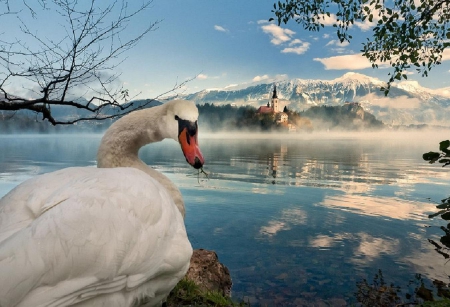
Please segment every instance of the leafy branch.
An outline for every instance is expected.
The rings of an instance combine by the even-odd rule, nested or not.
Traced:
[[[450,141],[448,140],[444,140],[446,141],[441,141],[439,144],[439,148],[440,152],[435,152],[431,151],[423,154],[423,158],[425,161],[429,161],[430,165],[436,162],[443,164],[442,166],[444,167],[448,165],[450,165],[450,151],[449,149],[450,145]]]
[[[350,28],[356,24],[371,27],[372,33],[364,43],[361,52],[370,62],[373,68],[377,68],[381,64],[386,64],[393,69],[388,75],[389,79],[386,87],[381,88],[387,96],[392,83],[398,80],[407,79],[407,72],[412,68],[423,76],[428,76],[429,71],[435,66],[441,64],[444,50],[450,46],[450,29],[449,25],[450,17],[450,0],[431,0],[427,1],[399,0],[389,1],[377,0],[285,0],[276,2],[272,11],[276,17],[268,20],[277,20],[279,25],[293,20],[308,31],[318,31],[330,23],[336,30],[336,35],[341,42],[350,42],[352,36],[349,32]]]

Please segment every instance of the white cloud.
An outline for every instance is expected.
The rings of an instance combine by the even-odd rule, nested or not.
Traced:
[[[335,14],[330,14],[330,16],[326,15],[327,14],[323,14],[319,16],[320,20],[320,22],[326,26],[331,26],[337,23],[337,18]]]
[[[376,24],[379,18],[377,12],[380,10],[375,10],[374,6],[370,11],[370,12],[373,16],[373,18],[372,22],[368,22],[368,18],[363,22],[356,21],[354,24],[355,25],[363,31],[367,31],[374,27]],[[335,24],[342,24],[342,20],[338,22],[337,17],[335,14],[331,14],[328,17],[325,13],[325,15],[320,15],[320,22],[326,26],[332,26]],[[322,37],[327,38],[331,37],[327,33]],[[349,25],[350,29],[353,25]]]
[[[445,97],[450,98],[450,87],[446,87],[448,88],[442,88],[436,89],[432,91],[435,94],[440,95]]]
[[[349,42],[345,41],[341,43],[339,40],[331,40],[324,46],[332,47],[330,46],[335,47],[330,49],[330,50],[338,54],[348,53],[348,51],[345,47],[349,45]]]
[[[224,89],[228,89],[231,88],[236,87],[240,84],[230,84],[226,86],[225,85]]]
[[[304,42],[303,41],[302,45],[294,47],[289,47],[285,48],[280,52],[285,53],[295,53],[299,55],[303,54],[304,53],[309,49],[310,43]]]
[[[208,79],[208,76],[204,74],[199,74],[197,77],[197,79],[202,80]]]
[[[277,74],[276,76],[275,74],[274,80],[278,80],[280,81],[289,79],[288,75],[286,74]]]
[[[285,53],[294,53],[299,54],[299,55],[304,53],[309,49],[310,43],[301,41],[300,39],[293,39],[289,44],[290,47],[285,48],[280,52]]]
[[[327,58],[315,58],[312,60],[320,62],[324,65],[326,70],[358,70],[372,67],[370,61],[361,54],[351,54],[349,55],[345,55],[335,56]]]
[[[289,46],[292,46],[298,44],[302,44],[303,42],[299,39],[296,39],[292,40],[289,44]]]
[[[288,75],[286,74],[277,74],[274,76],[273,77],[266,74],[261,76],[257,76],[252,80],[253,82],[266,81],[273,82],[286,80],[289,79]]]
[[[367,13],[365,13],[367,17],[365,21],[362,22],[358,21],[354,23],[358,28],[364,32],[371,30],[372,28],[376,26],[378,21],[380,20],[380,16],[382,16],[382,14],[380,14],[380,9],[375,8],[375,4],[369,5],[370,9]],[[372,21],[370,22],[368,17],[370,16],[368,15],[372,15]]]
[[[324,65],[326,70],[359,70],[373,67],[369,60],[360,53],[357,54],[351,54],[335,56],[327,58],[315,58],[312,60],[320,62]],[[442,56],[442,61],[446,61],[450,60],[450,50],[445,49]],[[377,62],[380,68],[389,67],[389,63],[385,62]]]
[[[260,81],[269,79],[269,77],[267,74],[262,76],[257,76],[252,79],[253,82],[258,82]]]
[[[325,46],[334,46],[345,47],[349,45],[349,42],[347,41],[342,42],[342,43],[338,40],[332,40],[328,42]]]
[[[357,22],[353,23],[364,32],[368,31],[374,27],[375,27],[376,23],[375,21],[370,22],[369,22],[367,18],[364,22]],[[373,19],[375,20],[375,18]]]
[[[324,39],[328,39],[330,36],[330,34],[325,34],[322,36]]]
[[[450,60],[450,51],[449,49],[445,49],[443,52],[442,59],[442,61],[445,61]]]
[[[373,93],[369,94],[359,98],[358,98],[360,102],[365,100],[370,101],[373,106],[378,106],[383,108],[387,107],[391,109],[415,109],[419,108],[421,103],[418,98],[412,98],[405,96],[401,96],[393,98],[387,97],[381,97],[377,96]]]
[[[226,29],[223,27],[218,25],[214,25],[214,29],[221,32],[228,32],[228,29]]]
[[[256,22],[261,25],[263,32],[267,34],[271,37],[271,44],[282,47],[281,53],[294,53],[299,55],[304,54],[308,50],[310,46],[310,42],[305,42],[297,38],[292,37],[297,33],[289,29],[285,29],[273,23],[269,23],[266,21],[259,20],[261,21]]]
[[[295,33],[294,31],[287,29],[282,28],[276,24],[270,23],[271,24],[266,24],[262,26],[261,27],[264,33],[269,34],[271,37],[271,43],[275,45],[279,45],[286,42],[290,41]]]

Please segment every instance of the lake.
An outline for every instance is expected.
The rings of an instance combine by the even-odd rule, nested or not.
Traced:
[[[200,145],[206,160],[205,170],[208,174],[208,178],[187,165],[176,141],[166,141],[143,148],[139,154],[143,160],[165,174],[179,186],[186,202],[186,226],[193,247],[215,250],[220,260],[229,268],[233,281],[233,298],[247,300],[254,306],[296,306],[323,305],[342,306],[354,304],[358,282],[365,278],[370,282],[380,269],[386,282],[400,286],[403,294],[412,291],[408,282],[415,279],[416,272],[428,280],[435,278],[448,282],[450,268],[429,242],[429,238],[438,241],[443,232],[439,228],[445,222],[439,218],[429,219],[428,214],[435,212],[435,204],[450,194],[450,168],[429,164],[422,160],[422,153],[438,149],[439,141],[450,138],[448,131],[437,133],[326,134],[288,135],[261,135],[205,134],[200,136]],[[0,136],[0,197],[19,183],[36,175],[71,166],[95,166],[96,152],[101,136],[97,134],[75,135],[20,135]]]

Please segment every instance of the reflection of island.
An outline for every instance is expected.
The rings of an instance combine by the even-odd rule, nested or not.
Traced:
[[[262,150],[259,156],[261,157],[265,154],[268,172],[266,176],[271,179],[271,184],[284,184],[300,186],[304,185],[313,186],[319,186],[328,185],[333,188],[338,188],[347,192],[357,193],[366,192],[370,190],[373,184],[385,184],[394,179],[394,174],[386,176],[382,175],[378,176],[373,171],[374,166],[368,154],[357,147],[353,148],[349,147],[339,148],[344,152],[339,156],[327,149],[322,150],[321,146],[315,148],[308,145],[303,148],[301,143],[297,143],[286,141],[277,142],[271,146],[270,151],[266,150]],[[331,162],[323,153],[330,153],[334,156]]]
[[[217,140],[224,144],[212,155],[221,157],[226,161],[230,161],[227,168],[221,169],[221,176],[227,176],[230,180],[245,181],[250,180],[256,182],[295,186],[323,187],[343,191],[350,194],[368,193],[380,185],[392,185],[402,187],[394,191],[397,197],[404,197],[411,193],[413,187],[418,183],[428,183],[431,177],[440,178],[450,178],[450,172],[443,172],[435,168],[431,168],[425,163],[411,168],[411,159],[421,157],[421,150],[417,153],[412,150],[405,157],[400,160],[392,158],[393,153],[398,154],[405,150],[396,150],[391,143],[385,143],[354,140],[342,140],[284,139],[272,135],[272,139],[262,139],[225,141]]]

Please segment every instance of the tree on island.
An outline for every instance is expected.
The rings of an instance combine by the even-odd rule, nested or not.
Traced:
[[[171,90],[143,103],[133,104],[128,90],[121,85],[117,78],[121,75],[114,71],[124,60],[123,54],[132,48],[150,32],[156,29],[159,21],[147,24],[139,32],[125,31],[132,21],[150,7],[152,0],[144,1],[132,10],[126,0],[109,1],[92,0],[88,1],[68,0],[46,0],[34,1],[28,0],[18,1],[0,0],[0,19],[3,25],[19,21],[20,35],[12,38],[5,32],[0,32],[0,110],[7,111],[29,110],[37,113],[54,125],[61,124],[71,124],[84,120],[101,120],[123,116],[138,108],[142,108],[161,96],[172,93],[181,88],[187,81],[176,85]],[[69,119],[56,115],[55,108],[62,108],[85,110],[84,115]],[[49,24],[47,12],[57,12],[53,16],[52,27],[59,27],[52,33],[40,32],[35,25]],[[17,93],[17,85],[21,85],[29,94],[25,96]]]
[[[401,0],[390,2],[382,0],[285,0],[275,3],[273,12],[279,24],[293,20],[309,31],[318,31],[331,22],[337,30],[337,36],[341,42],[349,42],[352,38],[348,31],[351,26],[358,22],[366,23],[373,25],[372,34],[363,45],[362,53],[372,64],[372,68],[377,68],[380,63],[388,64],[394,70],[389,73],[389,79],[386,87],[382,89],[387,96],[392,83],[396,80],[407,79],[407,71],[413,66],[422,76],[426,76],[433,67],[441,63],[444,50],[450,46],[450,30],[449,26],[450,16],[450,0],[431,0],[427,1]]]

